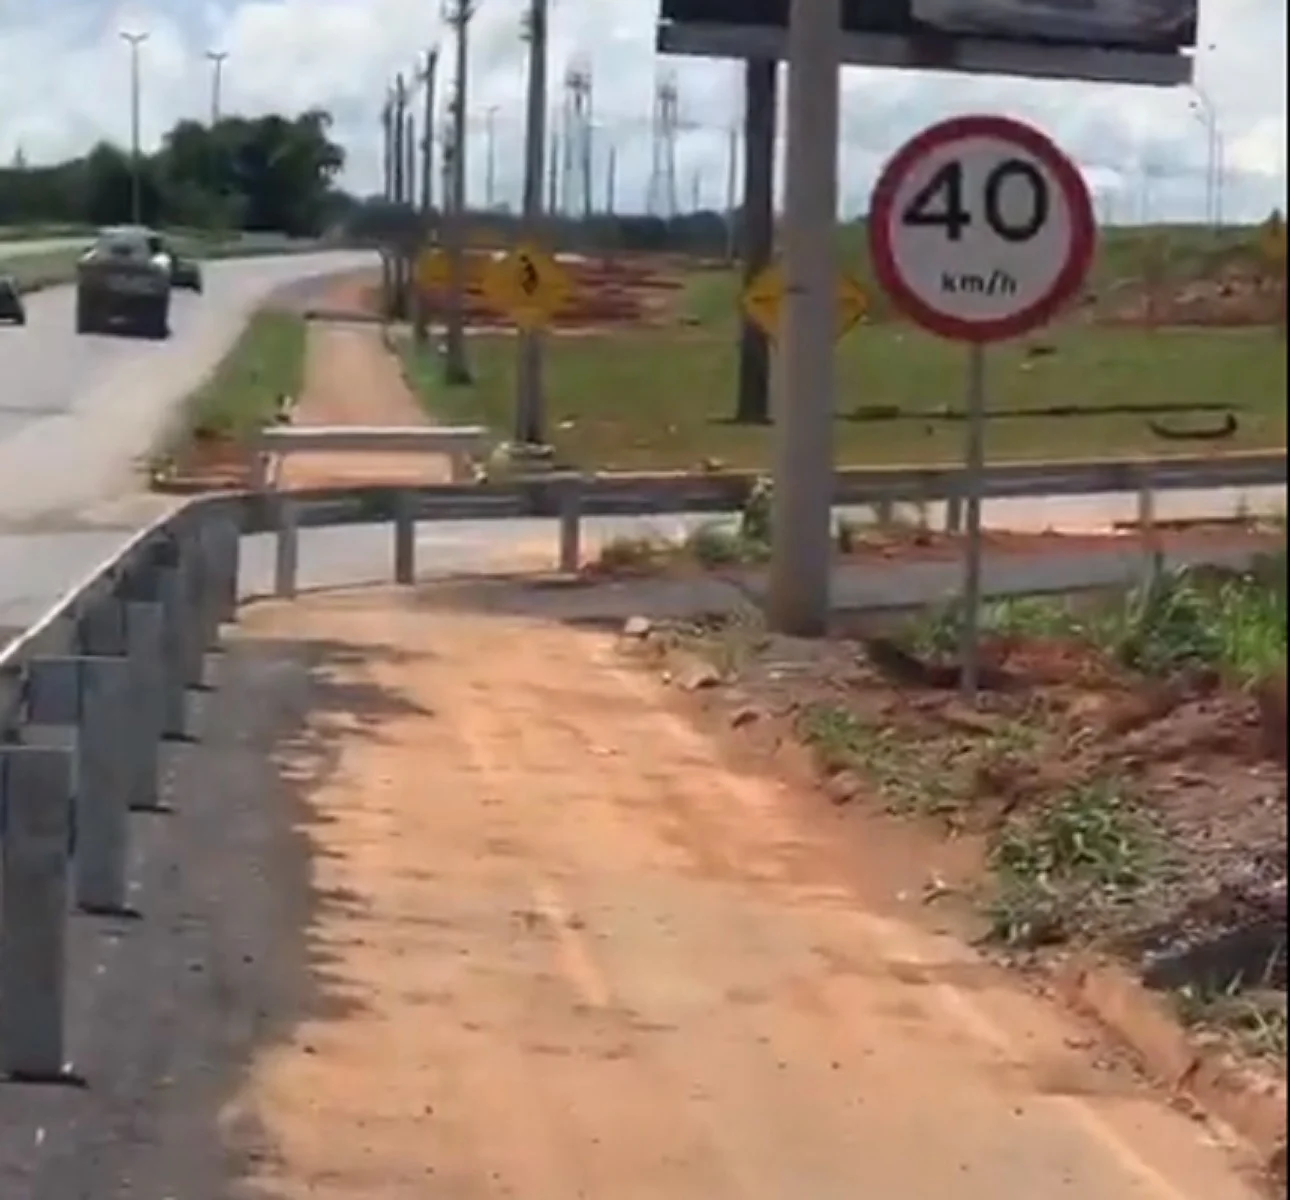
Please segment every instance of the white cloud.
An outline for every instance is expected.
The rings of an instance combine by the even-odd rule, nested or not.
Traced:
[[[418,49],[438,36],[437,5],[418,0],[208,0],[203,6],[171,0],[138,0],[105,11],[90,0],[0,0],[0,156],[9,157],[20,144],[30,160],[45,161],[76,153],[98,137],[128,138],[128,52],[118,35],[123,27],[150,31],[141,53],[143,137],[150,144],[178,117],[206,115],[209,103],[208,47],[225,50],[224,107],[248,112],[322,105],[336,113],[336,134],[350,154],[345,183],[361,191],[374,189],[380,167],[378,116],[385,86],[396,70],[412,70]],[[1127,196],[1125,214],[1141,200],[1144,174],[1151,173],[1150,204],[1162,216],[1201,215],[1208,139],[1188,93],[1049,82],[963,78],[852,69],[844,78],[843,199],[848,210],[862,205],[881,162],[902,138],[935,117],[969,109],[1001,111],[1033,119],[1079,157],[1099,191]],[[676,72],[684,127],[677,146],[678,189],[684,206],[695,190],[708,205],[725,202],[727,130],[740,111],[739,71],[733,64],[657,59],[652,51],[654,0],[554,0],[551,27],[552,107],[558,109],[563,72],[580,54],[592,65],[598,149],[597,193],[603,197],[608,146],[615,147],[620,207],[643,205],[651,167],[650,117],[653,90],[662,70]],[[1208,0],[1199,83],[1219,116],[1226,154],[1228,215],[1254,219],[1284,200],[1286,163],[1286,8],[1283,0]],[[519,35],[523,0],[482,0],[471,33],[471,197],[484,199],[484,112],[496,107],[496,176],[499,199],[518,199],[525,54]]]

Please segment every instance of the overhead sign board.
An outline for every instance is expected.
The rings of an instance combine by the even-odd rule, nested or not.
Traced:
[[[911,24],[916,28],[950,34],[986,36],[1005,39],[1148,49],[1170,52],[1195,46],[1198,21],[1198,0],[907,0]]]
[[[1009,117],[967,116],[936,124],[908,142],[888,163],[877,182],[867,221],[874,272],[896,307],[920,325],[946,338],[982,344],[1021,335],[1047,322],[1078,293],[1091,265],[1095,242],[1095,220],[1087,187],[1076,165],[1040,131]]]
[[[1190,82],[1193,73],[1190,52],[1197,44],[1198,0],[843,0],[839,49],[844,62],[858,65],[919,68],[1166,85]],[[733,58],[784,58],[790,0],[660,0],[657,46],[664,53]]]

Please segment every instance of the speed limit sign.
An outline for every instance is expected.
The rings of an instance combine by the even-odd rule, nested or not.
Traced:
[[[876,186],[870,210],[869,236],[875,275],[895,305],[913,321],[946,338],[981,344],[1021,335],[1049,321],[1078,291],[1090,267],[1095,243],[1095,221],[1088,190],[1078,169],[1047,136],[1024,123],[998,116],[964,116],[932,126],[905,145],[886,166]]]

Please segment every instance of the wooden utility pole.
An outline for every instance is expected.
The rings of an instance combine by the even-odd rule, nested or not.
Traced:
[[[468,98],[468,28],[475,11],[475,0],[452,0],[453,6],[447,18],[456,35],[456,73],[452,120],[452,195],[451,212],[444,224],[450,278],[444,373],[445,383],[451,386],[470,385],[472,378],[467,361],[465,335],[465,251],[466,195],[466,117]]]

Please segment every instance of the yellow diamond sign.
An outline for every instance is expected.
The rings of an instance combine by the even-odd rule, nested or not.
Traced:
[[[742,306],[746,315],[770,338],[776,338],[781,323],[785,291],[785,283],[782,270],[777,264],[772,264],[757,275],[742,296]],[[837,279],[837,337],[842,337],[858,324],[867,310],[867,298],[859,283],[849,274],[843,273]]]
[[[416,279],[419,287],[425,291],[440,293],[447,292],[452,284],[450,256],[440,247],[426,249],[419,257],[416,264]],[[475,282],[475,260],[472,256],[462,253],[462,268],[464,276],[464,286],[468,291]]]
[[[568,303],[574,291],[573,282],[566,270],[541,248],[528,244],[522,244],[488,264],[482,283],[483,292],[491,304],[506,314],[522,329],[535,329],[549,325],[558,311]]]

